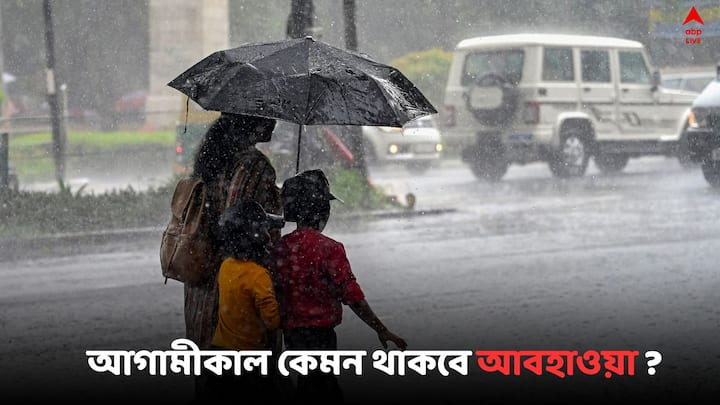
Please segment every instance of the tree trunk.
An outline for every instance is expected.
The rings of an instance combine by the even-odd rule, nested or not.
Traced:
[[[55,75],[54,37],[52,11],[49,0],[44,0],[43,5],[43,10],[45,27],[46,59],[47,98],[51,113],[50,118],[52,130],[53,150],[53,155],[55,163],[55,173],[56,179],[61,189],[65,187],[64,183],[65,165],[65,151],[66,137],[62,119],[63,114],[58,96],[58,88],[57,79]]]
[[[287,38],[301,38],[310,34],[313,25],[314,7],[312,0],[291,0],[291,11],[289,16],[286,31]]]
[[[359,126],[346,126],[344,132],[347,136],[343,139],[353,155],[353,167],[356,169],[366,178],[368,177],[366,161],[364,151],[364,143],[362,133],[362,128]],[[343,8],[345,45],[348,50],[357,51],[358,47],[357,33],[355,21],[355,0],[343,0]]]

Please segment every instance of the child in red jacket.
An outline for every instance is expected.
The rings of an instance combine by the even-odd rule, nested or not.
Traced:
[[[348,305],[360,318],[376,332],[383,347],[387,349],[387,341],[391,341],[402,350],[406,348],[405,340],[391,332],[378,318],[370,307],[361,288],[354,275],[342,244],[322,234],[330,214],[330,201],[337,198],[330,193],[329,183],[323,172],[317,169],[303,172],[284,181],[281,193],[286,221],[297,222],[297,229],[281,238],[275,246],[273,274],[281,310],[282,325],[285,347],[290,350],[337,350],[335,327],[342,322],[342,304]],[[342,393],[334,375],[318,372],[298,377],[296,396],[299,403],[342,403]]]

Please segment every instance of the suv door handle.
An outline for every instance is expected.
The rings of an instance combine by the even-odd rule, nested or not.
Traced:
[[[624,93],[627,93],[629,90],[629,88],[623,88],[620,90]]]
[[[586,93],[591,91],[591,88],[587,87],[583,88],[583,91],[586,92]]]

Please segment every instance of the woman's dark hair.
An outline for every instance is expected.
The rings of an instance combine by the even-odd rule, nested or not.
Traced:
[[[196,152],[193,168],[193,174],[200,177],[207,183],[212,183],[216,181],[218,175],[227,169],[235,154],[239,151],[257,143],[255,135],[255,128],[262,123],[270,120],[266,118],[239,114],[222,113],[211,125],[204,135],[202,140]]]

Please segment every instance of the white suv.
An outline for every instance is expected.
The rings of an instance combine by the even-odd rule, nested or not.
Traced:
[[[607,37],[545,34],[518,34],[470,38],[457,43],[449,74],[441,123],[444,142],[449,150],[460,150],[463,161],[467,163],[478,178],[499,181],[512,163],[524,164],[536,161],[546,161],[556,177],[583,176],[590,158],[594,156],[596,165],[602,172],[618,172],[624,168],[631,157],[653,154],[672,155],[676,153],[694,94],[659,87],[659,73],[652,70],[649,57],[641,42]]]

